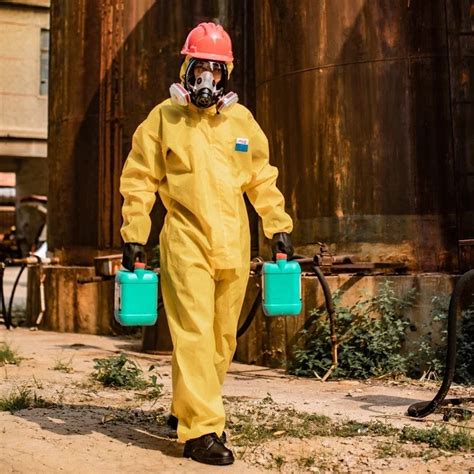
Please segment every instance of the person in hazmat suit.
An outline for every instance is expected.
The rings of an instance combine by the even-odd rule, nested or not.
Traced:
[[[249,276],[250,254],[250,236],[248,218],[243,193],[247,195],[262,220],[265,236],[272,240],[273,253],[282,252],[291,257],[293,250],[289,236],[293,226],[291,218],[284,210],[284,197],[276,186],[278,170],[269,164],[268,140],[250,112],[237,102],[237,95],[231,91],[225,94],[233,59],[231,39],[222,26],[211,23],[201,23],[189,33],[181,53],[185,56],[180,75],[181,83],[171,85],[171,97],[155,107],[134,133],[132,147],[121,174],[120,189],[123,198],[121,235],[125,243],[122,262],[124,267],[132,271],[136,260],[145,261],[144,246],[148,239],[151,227],[150,214],[157,191],[167,211],[160,237],[160,260],[162,293],[173,345],[172,366],[173,399],[168,424],[177,428],[178,441],[185,443],[184,456],[208,464],[224,465],[234,463],[233,453],[225,445],[225,415],[221,394],[222,385],[236,347],[237,326]]]

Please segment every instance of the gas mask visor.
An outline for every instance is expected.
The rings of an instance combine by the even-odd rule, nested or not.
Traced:
[[[190,93],[191,100],[198,108],[208,108],[215,104],[223,95],[227,81],[227,68],[225,63],[221,62],[203,60],[192,58],[186,70],[184,85],[185,89]]]
[[[182,71],[182,83],[175,83],[170,86],[170,96],[173,103],[182,106],[186,106],[192,103],[198,107],[204,109],[210,107],[215,104],[218,113],[231,108],[239,100],[237,94],[231,91],[225,94],[225,90],[232,66],[225,63],[194,58],[189,58],[189,62],[184,64],[184,71]]]

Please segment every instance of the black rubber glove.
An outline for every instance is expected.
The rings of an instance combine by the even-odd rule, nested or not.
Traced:
[[[130,271],[134,271],[134,264],[137,259],[141,262],[146,263],[146,256],[145,252],[144,245],[136,243],[125,243],[123,251],[122,263],[123,267]]]
[[[290,234],[284,232],[280,232],[282,233],[277,233],[273,235],[272,242],[272,249],[273,259],[275,262],[277,253],[285,253],[290,260],[294,253],[294,249],[291,242]]]

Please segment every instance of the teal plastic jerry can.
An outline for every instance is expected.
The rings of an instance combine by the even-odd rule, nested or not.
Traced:
[[[114,315],[116,320],[123,326],[147,326],[154,325],[157,319],[158,314],[157,310],[158,288],[158,276],[154,271],[145,270],[145,264],[140,262],[135,262],[135,271],[119,270],[116,275],[115,282],[115,308]]]
[[[299,315],[302,309],[301,290],[301,268],[298,262],[294,261],[287,261],[287,255],[283,253],[276,254],[276,262],[265,262],[263,265],[263,286],[262,290],[263,298],[263,311],[266,316]]]

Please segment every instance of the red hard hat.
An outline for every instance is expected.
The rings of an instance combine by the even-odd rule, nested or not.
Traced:
[[[222,26],[211,22],[207,23],[201,23],[197,26],[189,33],[180,54],[188,55],[194,58],[205,59],[226,62],[233,62],[233,56],[231,39]]]

